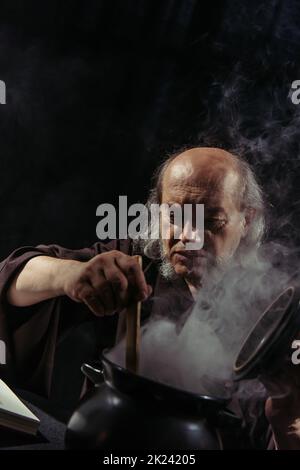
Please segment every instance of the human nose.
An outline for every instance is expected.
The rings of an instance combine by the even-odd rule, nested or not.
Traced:
[[[203,230],[200,229],[196,227],[193,227],[191,221],[187,220],[184,224],[183,228],[179,237],[180,241],[185,245],[186,249],[191,250],[199,250],[203,248],[204,240],[204,235]]]

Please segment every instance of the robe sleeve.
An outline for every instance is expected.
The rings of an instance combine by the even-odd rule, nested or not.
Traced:
[[[39,245],[35,247],[26,246],[17,249],[0,263],[0,340],[5,343],[6,355],[6,364],[0,366],[0,375],[11,384],[48,397],[50,392],[56,344],[58,340],[60,317],[64,315],[65,297],[50,299],[28,307],[16,307],[9,304],[6,299],[6,293],[11,282],[28,261],[34,257],[43,255],[57,258],[87,261],[98,254],[115,249],[130,254],[130,244],[128,240],[114,240],[108,243],[95,243],[92,247],[76,250],[67,249],[57,245]],[[74,316],[74,322],[78,322],[78,317]]]

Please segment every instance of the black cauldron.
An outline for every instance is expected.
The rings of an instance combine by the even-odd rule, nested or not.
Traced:
[[[113,363],[103,353],[102,358],[97,367],[84,365],[82,370],[96,385],[80,404],[68,423],[65,442],[67,448],[78,448],[106,450],[188,450],[219,449],[226,448],[231,437],[236,445],[236,436],[232,437],[233,433],[240,434],[240,420],[232,413],[226,409],[228,400],[215,397],[197,395],[162,384],[132,373],[125,369]],[[226,432],[229,428],[232,434],[230,438]]]

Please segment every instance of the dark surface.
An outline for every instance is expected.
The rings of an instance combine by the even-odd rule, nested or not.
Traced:
[[[67,419],[67,415],[61,410],[55,409],[47,401],[36,395],[23,391],[18,390],[16,392],[19,397],[22,398],[26,405],[40,420],[40,424],[38,432],[36,436],[27,435],[23,433],[19,433],[8,429],[0,428],[0,450],[60,450],[64,449],[64,437],[66,425],[64,424],[63,420]]]

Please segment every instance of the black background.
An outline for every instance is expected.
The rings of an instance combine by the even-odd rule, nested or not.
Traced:
[[[151,183],[152,172],[166,154],[186,145],[215,144],[240,152],[253,164],[267,195],[272,227],[268,235],[292,243],[299,242],[299,119],[298,107],[291,103],[289,92],[293,80],[300,79],[298,64],[300,48],[300,6],[296,0],[245,1],[149,0],[52,0],[34,1],[5,0],[0,2],[0,78],[7,83],[7,103],[0,106],[0,159],[1,165],[0,208],[1,223],[0,242],[0,256],[4,257],[17,246],[44,243],[56,243],[73,248],[91,245],[96,239],[96,207],[103,202],[117,203],[119,195],[128,195],[129,202],[144,201]]]

